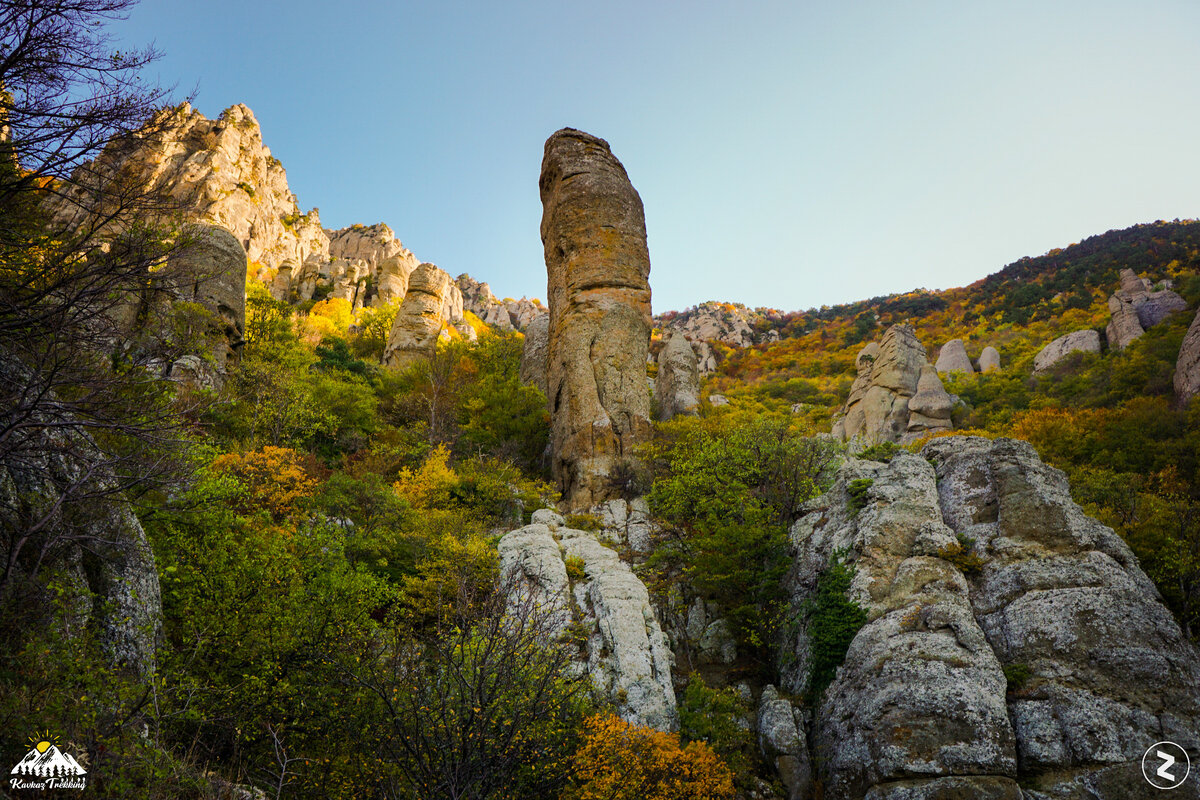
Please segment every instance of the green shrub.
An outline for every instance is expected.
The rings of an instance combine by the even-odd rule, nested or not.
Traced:
[[[600,530],[602,526],[600,518],[593,514],[585,513],[567,514],[565,520],[566,526],[572,529],[593,532]]]
[[[755,737],[745,722],[751,715],[751,710],[733,687],[719,689],[708,686],[697,671],[689,676],[679,704],[680,734],[685,741],[693,742],[698,741],[706,742],[735,774],[735,781],[752,781],[758,761]]]
[[[578,556],[570,555],[565,560],[566,571],[569,579],[573,582],[582,581],[586,579],[585,564],[584,560]]]
[[[831,557],[829,565],[818,577],[816,595],[805,604],[811,657],[808,701],[815,706],[824,690],[832,683],[852,641],[867,619],[866,611],[847,595],[856,571],[853,565],[846,562],[846,551],[836,551]]]
[[[857,457],[861,459],[875,461],[885,463],[889,463],[898,454],[904,451],[900,446],[893,442],[886,441],[869,447],[858,453]]]
[[[852,480],[848,485],[847,490],[850,496],[850,501],[849,506],[853,514],[855,514],[865,508],[868,502],[868,492],[874,481],[868,478]]]
[[[1026,665],[1022,663],[1012,663],[1003,666],[1003,671],[1007,684],[1007,691],[1010,693],[1017,693],[1026,685],[1032,675],[1030,668]]]

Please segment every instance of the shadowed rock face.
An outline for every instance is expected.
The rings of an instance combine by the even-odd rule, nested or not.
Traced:
[[[546,362],[549,333],[549,313],[542,313],[533,319],[526,328],[519,376],[524,384],[535,386],[546,394]]]
[[[1186,403],[1193,397],[1200,393],[1200,311],[1198,311],[1190,326],[1182,344],[1177,361],[1174,379],[1174,385],[1177,396],[1182,403]]]
[[[215,348],[214,354],[218,370],[223,371],[237,363],[244,342],[245,310],[246,253],[240,241],[228,230],[217,226],[193,225],[187,231],[189,244],[170,256],[168,268],[176,287],[174,291],[177,299],[199,304],[218,317],[222,325],[225,339],[224,346]]]
[[[539,184],[543,210],[541,232],[547,268],[550,318],[546,376],[549,407],[552,417],[552,468],[568,508],[583,509],[609,498],[608,477],[615,466],[649,436],[650,405],[645,373],[652,320],[648,279],[650,268],[642,202],[606,141],[574,129],[562,129],[547,139]]]
[[[660,420],[667,421],[678,415],[697,416],[699,406],[699,377],[696,353],[689,341],[681,334],[675,334],[668,341],[659,358],[659,369],[655,383],[656,400]]]

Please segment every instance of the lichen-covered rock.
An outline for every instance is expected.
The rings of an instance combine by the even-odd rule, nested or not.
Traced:
[[[1045,371],[1060,361],[1068,355],[1075,352],[1092,353],[1099,353],[1101,349],[1099,332],[1091,329],[1084,329],[1067,334],[1056,339],[1048,344],[1034,357],[1034,373]]]
[[[647,555],[653,550],[654,536],[658,529],[651,518],[647,500],[643,497],[636,497],[630,500],[618,499],[605,501],[592,509],[592,513],[599,517],[601,525],[601,536],[620,547],[628,547],[633,554]]]
[[[668,642],[655,615],[646,588],[618,554],[589,533],[565,527],[560,516],[551,512],[534,517],[552,525],[537,522],[505,535],[498,544],[502,574],[543,598],[543,606],[558,615],[560,629],[565,631],[574,617],[587,633],[580,662],[599,692],[613,703],[619,715],[631,722],[664,730],[677,730],[678,717],[671,675],[673,659]],[[571,580],[565,565],[567,558],[579,559],[584,577]]]
[[[774,768],[786,790],[788,800],[808,800],[812,786],[812,766],[808,750],[803,713],[788,700],[780,695],[775,686],[767,685],[763,690],[760,698],[757,717],[757,726],[759,746],[765,761]]]
[[[986,373],[999,370],[1001,367],[1001,361],[999,351],[994,347],[989,345],[982,350],[978,363],[980,373]]]
[[[906,432],[913,434],[949,430],[953,427],[950,420],[954,402],[953,398],[946,392],[938,374],[939,370],[934,365],[926,364],[922,366],[916,392],[908,403],[909,417]]]
[[[1042,463],[1027,442],[965,438],[934,440],[922,451],[936,465],[943,518],[957,533],[974,538],[985,563],[971,584],[974,615],[1002,665],[1022,672],[1021,685],[1010,688],[1009,711],[1015,730],[1019,768],[1033,797],[1149,797],[1139,764],[1146,747],[1165,738],[1176,742],[1192,753],[1200,753],[1200,660],[1125,543],[1113,531],[1085,515],[1072,499],[1064,474]]]
[[[1182,403],[1187,403],[1200,392],[1200,312],[1197,312],[1183,340],[1177,360],[1173,381],[1177,398]]]
[[[534,318],[525,329],[523,349],[519,372],[521,381],[525,384],[535,386],[546,394],[546,361],[548,353],[550,317],[548,313],[543,313]]]
[[[402,367],[432,356],[440,335],[447,325],[462,322],[462,299],[461,294],[447,273],[432,264],[426,263],[420,265],[410,276],[408,289],[398,311],[389,335],[382,361],[385,366]]]
[[[941,349],[936,364],[936,371],[941,374],[957,373],[974,374],[974,368],[966,351],[964,342],[960,339],[953,339],[946,342]]]
[[[675,334],[667,342],[658,359],[658,370],[655,381],[655,396],[659,420],[667,421],[678,415],[697,416],[699,407],[699,376],[696,354],[688,340],[682,334]]]
[[[650,267],[642,202],[606,141],[574,129],[562,129],[547,139],[539,184],[543,210],[541,232],[548,274],[550,322],[547,367],[547,396],[552,419],[552,470],[568,508],[587,508],[612,496],[608,478],[619,461],[632,457],[634,448],[648,439],[650,406],[645,373],[651,327],[649,273]]]
[[[212,313],[221,326],[223,338],[212,350],[218,373],[237,364],[244,343],[245,313],[246,252],[234,234],[218,226],[193,225],[184,230],[184,245],[170,255],[166,268],[166,274],[171,283],[171,291],[177,300],[199,304]]]
[[[848,552],[856,571],[850,595],[867,611],[867,622],[854,638],[844,664],[821,701],[815,722],[814,753],[826,798],[860,798],[898,781],[964,776],[966,788],[996,783],[1016,789],[1015,739],[1005,704],[1005,679],[999,663],[972,614],[968,582],[956,566],[941,556],[958,542],[942,520],[935,471],[926,460],[903,452],[887,464],[849,459],[831,492],[813,502],[791,532],[797,558],[789,582],[800,626],[784,647],[796,656],[795,665],[785,671],[785,686],[798,694],[808,690],[807,665],[812,644],[803,611],[803,602],[815,595],[818,578],[836,552]],[[854,480],[872,481],[861,511],[849,501],[848,486]]]

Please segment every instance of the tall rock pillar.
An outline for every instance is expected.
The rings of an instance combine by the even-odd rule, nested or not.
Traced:
[[[583,509],[610,498],[609,477],[616,465],[649,437],[650,402],[646,374],[651,318],[650,266],[642,201],[605,140],[565,127],[546,141],[539,186],[543,209],[541,232],[547,268],[550,319],[546,374],[548,403],[552,419],[552,469],[569,509]]]

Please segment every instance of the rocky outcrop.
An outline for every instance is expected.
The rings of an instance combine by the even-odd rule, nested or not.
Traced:
[[[448,274],[434,265],[426,263],[420,265],[410,276],[408,290],[398,311],[389,335],[382,361],[385,366],[404,367],[433,355],[439,338],[448,325],[462,322],[462,297]]]
[[[952,429],[951,416],[955,401],[945,390],[935,366],[928,364],[921,366],[921,372],[917,387],[917,391],[908,402],[908,419],[906,431],[910,434],[933,433]]]
[[[665,334],[685,334],[690,340],[699,342],[718,341],[731,347],[740,348],[751,346],[756,340],[753,325],[762,318],[761,314],[740,304],[709,301],[682,312],[671,312],[655,318],[655,324]]]
[[[1001,370],[1001,361],[999,351],[994,347],[989,345],[982,350],[978,363],[980,373],[986,373]]]
[[[812,766],[807,746],[804,719],[801,711],[779,693],[775,686],[769,684],[763,689],[760,699],[756,724],[760,749],[765,760],[775,771],[787,791],[787,800],[808,800],[812,787]]]
[[[813,726],[811,755],[828,798],[1066,798],[1147,796],[1139,762],[1147,746],[1166,737],[1200,753],[1200,661],[1125,544],[1111,530],[1084,515],[1071,498],[1064,475],[1042,463],[1028,443],[953,436],[930,441],[920,457],[902,453],[887,464],[849,459],[831,492],[809,503],[791,533],[796,560],[788,580],[799,627],[785,642],[784,686],[793,693],[807,691],[812,642],[804,605],[836,552],[856,569],[849,594],[866,612],[866,623],[854,637],[843,664],[819,702]]]
[[[177,300],[199,304],[212,314],[219,328],[220,339],[212,344],[212,353],[218,373],[222,373],[237,363],[244,343],[245,311],[246,252],[236,237],[225,229],[213,226],[195,225],[184,230],[184,244],[170,255],[166,268],[172,287],[172,293]]]
[[[1112,317],[1105,332],[1110,348],[1122,350],[1143,334],[1145,330],[1158,324],[1172,314],[1185,309],[1187,305],[1181,296],[1169,289],[1154,291],[1150,280],[1138,277],[1132,269],[1121,269],[1120,274],[1120,288],[1109,298],[1108,305]]]
[[[651,325],[649,275],[650,268],[642,202],[606,141],[574,129],[562,129],[547,139],[539,184],[543,210],[541,232],[548,274],[550,322],[547,367],[547,393],[552,422],[552,470],[568,508],[581,509],[610,498],[609,477],[614,467],[650,435],[650,404],[645,373]]]
[[[546,362],[548,354],[550,314],[543,313],[534,318],[525,329],[522,357],[519,369],[520,380],[525,384],[536,386],[545,394],[547,390],[546,383]]]
[[[1183,340],[1177,361],[1173,380],[1176,395],[1180,403],[1187,403],[1200,392],[1200,312],[1197,312]]]
[[[495,297],[491,291],[489,284],[476,281],[469,275],[464,273],[458,276],[455,281],[463,296],[464,308],[477,316],[484,322],[501,330],[513,330],[512,320],[507,306]]]
[[[375,275],[383,263],[390,259],[395,259],[400,263],[406,265],[409,273],[419,265],[419,261],[395,236],[394,231],[385,223],[378,223],[370,226],[360,224],[341,229],[325,231],[329,239],[328,253],[331,258],[352,261],[360,261],[368,267],[369,274]]]
[[[975,370],[967,353],[963,341],[959,339],[953,339],[948,341],[942,346],[936,364],[936,371],[940,374],[958,373],[973,374]]]
[[[619,715],[630,722],[663,730],[677,730],[678,718],[671,673],[673,661],[668,642],[655,615],[645,586],[615,552],[589,533],[566,527],[561,515],[544,510],[535,512],[533,524],[504,535],[498,546],[502,576],[542,599],[540,605],[556,616],[557,629],[565,634],[572,628],[582,639],[578,664],[590,677],[598,692],[613,703]]]
[[[909,442],[936,430],[949,429],[949,413],[942,417],[945,392],[935,369],[923,370],[929,365],[924,348],[910,325],[903,324],[890,327],[880,343],[871,342],[861,350],[856,360],[857,374],[841,416],[834,424],[833,434],[844,441],[858,441],[868,444],[884,442]],[[910,400],[922,390],[921,381],[925,375],[924,391],[918,401],[922,411],[910,413]]]
[[[287,260],[300,265],[312,254],[327,254],[329,243],[315,209],[303,215],[288,187],[285,169],[263,144],[261,130],[251,110],[243,105],[233,105],[213,121],[186,105],[164,111],[147,125],[142,143],[135,149],[108,150],[78,174],[66,196],[50,203],[57,221],[71,225],[81,221],[87,204],[76,203],[75,195],[96,191],[95,186],[115,186],[132,180],[143,190],[162,197],[165,212],[182,211],[186,220],[211,223],[231,231],[251,259],[274,269]]]
[[[1067,334],[1054,340],[1043,348],[1034,358],[1034,373],[1045,371],[1073,352],[1094,353],[1099,353],[1101,349],[1099,332],[1091,329],[1084,329]]]
[[[699,407],[699,375],[696,355],[691,345],[682,334],[675,334],[669,339],[658,358],[658,370],[655,381],[655,397],[659,420],[667,421],[678,415],[697,416]]]

